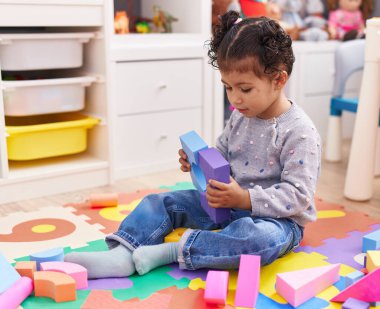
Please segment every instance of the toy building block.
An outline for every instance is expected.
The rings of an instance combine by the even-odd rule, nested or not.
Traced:
[[[380,268],[380,250],[368,250],[367,253],[366,266],[366,270],[367,268],[368,272],[374,271],[375,269]]]
[[[380,267],[364,276],[363,278],[354,283],[331,299],[330,301],[337,302],[342,302],[346,301],[350,297],[361,300],[367,302],[375,302],[379,301],[380,297]]]
[[[206,190],[206,181],[202,172],[199,166],[199,151],[203,150],[208,148],[208,146],[202,138],[194,131],[189,132],[180,136],[180,141],[183,149],[187,156],[187,160],[191,166],[190,174],[194,185],[198,191],[202,192]]]
[[[261,257],[256,255],[241,255],[240,260],[236,291],[234,305],[238,307],[245,307],[254,308],[255,306],[259,291],[260,277],[260,267]]]
[[[181,228],[178,228],[174,229],[171,233],[166,236],[165,236],[164,240],[165,244],[167,242],[178,242],[181,237],[183,234],[187,229],[188,228],[179,227]]]
[[[204,150],[199,151],[199,165],[203,173],[207,184],[210,179],[218,180],[217,181],[225,183],[230,183],[230,165],[219,152],[216,148],[209,148]],[[204,191],[201,194],[201,204],[203,208],[213,220],[216,224],[224,221],[230,218],[230,209],[224,208],[214,208],[209,206]]]
[[[14,284],[20,279],[20,275],[8,261],[2,253],[0,253],[0,294],[7,290],[8,288]]]
[[[16,270],[20,275],[21,276],[28,277],[33,280],[34,276],[34,272],[38,271],[37,270],[37,266],[36,261],[18,261],[20,262],[16,262],[15,268]]]
[[[354,298],[349,298],[343,303],[342,308],[343,309],[369,309],[370,305],[369,303],[358,300]]]
[[[34,275],[34,282],[35,296],[49,297],[53,299],[57,302],[61,302],[72,301],[76,299],[76,283],[74,279],[70,276],[64,273],[52,271],[37,271]]]
[[[40,264],[42,272],[43,271],[53,271],[66,273],[74,279],[76,283],[76,289],[83,289],[88,287],[88,276],[87,269],[80,265],[75,263],[67,262],[44,262]]]
[[[181,144],[183,149],[187,155],[188,159],[188,161],[191,165],[194,164],[198,165],[199,161],[198,160],[198,152],[201,150],[206,149],[209,147],[208,146],[204,140],[194,131],[191,131],[187,133],[180,136],[180,138]]]
[[[333,284],[337,282],[340,278],[339,274],[340,264],[332,264],[332,265],[310,268],[277,274],[276,283],[276,291],[281,296],[290,304],[294,307],[297,307]]]
[[[213,271],[209,270],[207,274],[206,280],[206,284],[204,296],[205,301],[209,303],[226,305],[227,296],[228,292],[228,288],[229,272],[227,271]]]
[[[369,250],[376,250],[380,249],[380,229],[378,230],[377,230],[362,237],[362,252],[366,253]]]
[[[0,296],[0,305],[2,309],[12,309],[16,308],[32,293],[33,289],[33,280],[28,277],[21,277],[12,285],[4,292]]]
[[[40,263],[44,262],[55,261],[63,261],[64,259],[64,253],[63,248],[59,247],[58,248],[54,248],[49,250],[38,252],[30,255],[30,260],[32,261],[36,261],[37,265],[37,270],[40,270]]]
[[[208,148],[207,144],[202,139],[194,130],[189,132],[180,136],[180,138],[183,149],[187,155],[189,163],[191,164],[191,169],[190,174],[194,185],[200,193],[201,204],[206,212],[215,223],[220,223],[230,218],[230,209],[217,209],[209,206],[205,194],[207,183],[209,179],[214,179],[221,182],[229,183],[230,171],[229,164],[218,151],[216,148]]]
[[[345,276],[345,286],[346,288],[351,285],[355,282],[364,277],[364,273],[360,271],[357,270]]]
[[[226,183],[230,183],[230,166],[228,162],[227,162],[216,148],[208,148],[199,152],[199,165],[203,173],[207,183],[211,179]],[[215,223],[219,223],[224,221],[230,218],[230,209],[226,208],[214,208],[208,205],[206,195],[205,191],[201,193],[201,204],[203,208]]]
[[[118,202],[119,196],[117,193],[102,193],[98,194],[91,194],[88,200],[89,203],[91,207],[95,208],[104,207],[114,207],[118,206]]]

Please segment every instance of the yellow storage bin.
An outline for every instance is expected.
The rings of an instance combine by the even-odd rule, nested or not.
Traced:
[[[66,114],[55,114],[34,116],[22,117],[6,117],[6,131],[8,135],[7,139],[8,159],[18,161],[31,160],[66,155],[78,153],[86,150],[87,146],[87,130],[96,125],[101,120],[79,114],[68,113]]]

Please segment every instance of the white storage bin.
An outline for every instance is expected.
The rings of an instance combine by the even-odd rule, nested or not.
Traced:
[[[46,69],[76,68],[82,66],[83,62],[83,44],[87,42],[96,35],[92,33],[15,33],[13,34],[0,34],[0,66],[3,71],[41,70]]]
[[[83,77],[64,78],[50,79],[32,80],[10,81],[2,81],[3,94],[4,100],[4,111],[6,116],[24,116],[56,113],[73,111],[77,111],[84,108],[85,100],[85,87],[91,85],[97,78],[90,76]]]

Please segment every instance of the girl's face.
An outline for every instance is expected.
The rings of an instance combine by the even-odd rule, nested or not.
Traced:
[[[221,72],[222,82],[225,86],[228,98],[231,104],[241,113],[248,118],[257,117],[264,119],[269,119],[277,116],[284,112],[284,104],[290,104],[287,100],[284,102],[284,96],[281,96],[283,86],[285,82],[282,83],[275,79],[271,80],[268,78],[259,78],[251,71],[243,73],[237,71],[225,72]]]
[[[361,3],[362,5],[362,0],[339,0],[339,7],[342,9],[349,11],[354,11],[359,10]]]

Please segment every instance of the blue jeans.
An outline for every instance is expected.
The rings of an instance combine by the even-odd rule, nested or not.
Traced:
[[[202,268],[227,269],[238,268],[241,254],[248,254],[260,255],[262,265],[269,264],[279,257],[286,254],[299,244],[303,236],[303,228],[299,226],[292,220],[285,218],[281,219],[253,217],[250,212],[231,208],[231,219],[219,224],[215,224],[201,207],[199,191],[193,190],[183,190],[149,195],[144,198],[135,209],[122,222],[117,232],[106,237],[107,244],[111,249],[120,243],[133,251],[140,246],[156,245],[164,242],[164,237],[176,228],[181,227],[189,228],[180,239],[178,260],[180,268],[192,270]],[[211,232],[215,229],[222,229],[218,232]]]

